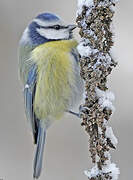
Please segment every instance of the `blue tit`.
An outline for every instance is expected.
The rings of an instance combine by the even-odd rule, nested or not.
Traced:
[[[79,103],[82,98],[83,90],[83,81],[81,80],[78,54],[76,49],[77,45],[77,41],[73,37],[72,31],[77,27],[74,25],[69,25],[65,23],[58,16],[51,13],[42,13],[37,16],[28,26],[25,30],[21,38],[19,46],[19,66],[20,78],[23,84],[24,88],[24,95],[25,109],[27,118],[30,123],[31,128],[35,146],[36,144],[36,151],[34,161],[33,176],[36,180],[40,175],[42,167],[42,163],[45,140],[46,136],[46,132],[48,128],[53,122],[62,118],[65,112],[70,112],[74,114],[72,111],[73,107]]]

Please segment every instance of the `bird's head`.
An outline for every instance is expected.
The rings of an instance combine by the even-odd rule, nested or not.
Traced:
[[[27,39],[26,38],[34,45],[39,45],[49,41],[60,40],[67,40],[72,38],[73,36],[72,30],[76,28],[76,25],[70,25],[66,24],[57,16],[51,13],[43,13],[41,14],[40,14],[31,22],[24,33],[23,38],[23,39]]]

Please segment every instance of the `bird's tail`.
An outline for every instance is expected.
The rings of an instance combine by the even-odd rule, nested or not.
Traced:
[[[46,129],[40,126],[42,125],[39,123],[38,131],[37,144],[35,156],[34,161],[34,168],[33,177],[34,179],[38,179],[41,173],[42,165],[43,156],[44,148],[46,133]]]

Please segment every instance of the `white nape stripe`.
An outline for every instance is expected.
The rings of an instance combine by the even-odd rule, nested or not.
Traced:
[[[62,24],[60,20],[55,21],[55,19],[53,22],[47,21],[43,21],[39,19],[34,19],[33,22],[35,22],[39,25],[44,27],[47,26],[51,26],[56,24],[57,21],[60,26]]]

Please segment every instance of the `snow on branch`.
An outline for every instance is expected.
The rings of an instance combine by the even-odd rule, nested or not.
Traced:
[[[115,6],[118,0],[78,0],[77,21],[78,26],[80,29],[81,42],[78,46],[78,50],[80,55],[81,78],[82,77],[85,83],[85,89],[86,93],[85,99],[85,103],[80,106],[80,112],[82,120],[82,124],[89,135],[89,149],[94,167],[90,170],[84,172],[88,179],[93,180],[117,180],[119,173],[119,168],[113,163],[111,163],[111,156],[109,152],[110,148],[115,149],[117,144],[117,139],[114,134],[112,128],[108,126],[108,122],[111,116],[115,109],[113,105],[113,102],[115,98],[112,92],[108,91],[107,82],[107,78],[110,73],[117,64],[113,58],[112,51],[113,41],[112,20],[115,10]]]

